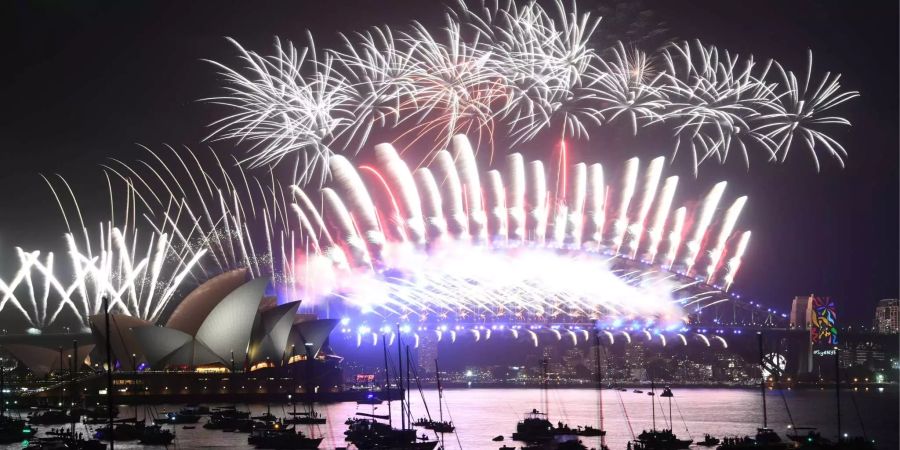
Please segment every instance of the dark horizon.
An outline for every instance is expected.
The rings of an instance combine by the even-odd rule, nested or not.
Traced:
[[[248,48],[267,53],[275,35],[303,45],[308,28],[323,48],[336,43],[337,34],[380,24],[403,25],[414,19],[429,25],[441,25],[443,8],[417,1],[283,2],[224,4],[210,2],[120,3],[98,0],[63,6],[52,2],[13,2],[3,5],[8,56],[2,91],[6,101],[0,186],[5,193],[0,202],[0,272],[9,276],[9,255],[17,245],[29,250],[62,251],[64,226],[56,203],[40,175],[60,174],[70,181],[87,211],[104,211],[107,186],[100,165],[111,157],[131,162],[143,156],[138,143],[158,150],[165,144],[205,149],[209,123],[223,114],[222,108],[196,101],[216,94],[221,85],[213,67],[200,59],[236,62],[235,52],[223,37],[232,36]],[[816,173],[808,152],[796,146],[785,164],[768,164],[760,152],[752,153],[748,172],[740,158],[733,157],[723,166],[707,163],[694,181],[688,159],[679,157],[665,172],[682,176],[679,199],[697,198],[719,180],[729,180],[727,197],[750,196],[739,226],[754,233],[734,288],[739,293],[786,312],[794,295],[816,294],[836,299],[840,325],[871,324],[875,305],[882,298],[898,298],[898,149],[897,4],[869,4],[865,8],[842,1],[755,2],[751,4],[704,2],[647,2],[642,6],[653,14],[642,15],[621,3],[580,1],[579,10],[613,11],[609,25],[615,37],[649,35],[648,46],[659,36],[695,39],[762,60],[774,58],[799,72],[805,71],[807,47],[815,54],[814,74],[842,73],[842,89],[861,91],[861,96],[837,110],[854,124],[833,134],[850,152],[843,170],[830,157],[822,156],[822,172]],[[650,157],[671,154],[672,140],[629,136],[605,131],[572,145],[576,158],[613,167],[629,156]],[[229,141],[211,144],[221,154],[244,152]],[[549,152],[538,153],[535,146],[519,146],[530,155],[549,159]],[[98,202],[87,202],[95,191]]]

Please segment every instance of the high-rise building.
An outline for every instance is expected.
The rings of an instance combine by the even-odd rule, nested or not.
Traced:
[[[435,362],[438,358],[438,343],[432,334],[426,334],[422,338],[419,346],[417,350],[417,363],[420,373],[425,374],[434,374],[435,370]]]
[[[790,318],[790,328],[809,329],[813,313],[813,303],[814,295],[812,294],[806,296],[796,296],[792,302]]]
[[[897,299],[884,299],[879,301],[875,313],[875,332],[883,334],[895,334],[900,332],[900,301]]]

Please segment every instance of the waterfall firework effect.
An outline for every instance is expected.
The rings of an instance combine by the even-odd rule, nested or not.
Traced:
[[[433,165],[412,171],[389,143],[376,146],[377,167],[355,166],[339,155],[330,159],[333,184],[320,190],[323,208],[308,208],[309,201],[295,203],[298,222],[309,224],[313,247],[320,252],[299,254],[293,272],[298,296],[312,301],[338,298],[364,312],[423,321],[431,318],[483,320],[488,319],[579,321],[632,321],[671,325],[686,320],[687,310],[697,311],[722,299],[724,295],[688,293],[685,288],[706,283],[728,285],[736,272],[750,232],[735,232],[735,225],[747,197],[739,197],[720,214],[725,183],[716,184],[697,208],[672,207],[678,177],[662,178],[663,158],[653,159],[641,175],[637,158],[628,160],[617,184],[606,184],[602,165],[568,164],[562,151],[557,191],[550,188],[542,161],[525,162],[520,153],[508,156],[505,173],[495,170],[480,174],[469,139],[460,135],[452,139],[449,151],[437,152]]]
[[[447,14],[447,26],[436,34],[417,22],[399,31],[383,26],[345,37],[342,49],[317,51],[312,43],[301,49],[277,40],[273,55],[263,56],[235,43],[242,63],[234,67],[214,61],[225,83],[225,94],[207,100],[230,108],[233,113],[213,123],[212,139],[232,139],[249,145],[249,166],[269,166],[294,153],[304,162],[303,183],[316,178],[324,184],[332,154],[360,151],[374,130],[397,130],[392,140],[405,146],[431,147],[427,162],[458,133],[465,133],[493,152],[496,138],[518,145],[550,131],[558,138],[587,138],[591,130],[621,122],[634,133],[647,126],[663,126],[674,134],[674,155],[682,148],[688,149],[695,168],[708,159],[724,162],[731,153],[740,153],[748,166],[750,149],[761,150],[768,161],[784,161],[797,139],[810,153],[817,168],[823,151],[842,164],[847,152],[839,142],[825,133],[830,125],[850,125],[848,120],[832,114],[833,108],[859,95],[854,91],[841,91],[840,76],[829,73],[813,80],[811,52],[805,73],[799,77],[774,60],[759,64],[752,56],[740,56],[697,41],[672,43],[651,54],[619,42],[604,50],[591,46],[600,39],[600,19],[565,10],[560,0],[551,12],[532,1],[520,7],[514,1],[470,10],[462,1]]]

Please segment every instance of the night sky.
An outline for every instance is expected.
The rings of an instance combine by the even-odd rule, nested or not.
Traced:
[[[0,274],[11,276],[9,257],[14,248],[62,251],[64,224],[50,192],[39,175],[62,174],[73,186],[87,212],[101,218],[107,191],[99,164],[112,157],[129,162],[142,155],[137,143],[158,149],[165,144],[203,149],[208,123],[226,113],[221,108],[196,101],[220,92],[216,72],[203,58],[235,63],[234,50],[222,37],[231,36],[249,48],[268,53],[275,35],[303,44],[308,28],[322,48],[333,44],[339,31],[350,32],[381,24],[403,26],[414,18],[434,28],[443,23],[441,5],[426,1],[386,1],[150,2],[86,1],[9,1],[2,4],[4,64],[0,86],[3,118],[0,122]],[[836,299],[843,323],[870,323],[878,299],[898,296],[898,61],[897,2],[803,1],[707,1],[643,2],[578,2],[580,10],[596,9],[611,17],[601,25],[596,47],[607,47],[610,38],[639,38],[650,49],[663,38],[698,39],[735,52],[776,59],[798,72],[805,70],[807,47],[815,52],[816,73],[840,72],[844,89],[859,90],[863,96],[837,110],[852,121],[854,127],[832,133],[850,152],[845,170],[826,156],[818,174],[807,151],[796,145],[785,165],[768,164],[761,153],[752,154],[749,172],[737,156],[724,165],[705,164],[694,181],[687,158],[678,158],[665,173],[682,175],[679,198],[699,197],[721,178],[730,181],[725,199],[750,195],[739,226],[754,232],[735,290],[771,306],[788,309],[792,296],[813,293]],[[571,145],[576,159],[617,167],[626,157],[669,155],[674,141],[653,136],[636,138],[610,130]],[[531,157],[550,157],[537,143],[520,148]],[[223,154],[241,149],[222,141],[212,145]]]

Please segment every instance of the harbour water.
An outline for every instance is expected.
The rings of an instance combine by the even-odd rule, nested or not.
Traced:
[[[446,389],[444,419],[454,421],[458,433],[444,435],[446,449],[497,449],[503,444],[519,447],[521,443],[510,442],[510,436],[523,414],[535,408],[542,409],[540,389]],[[705,432],[719,437],[753,434],[762,421],[760,390],[716,388],[675,388],[672,410],[674,432],[681,438],[702,439]],[[881,392],[875,389],[842,392],[842,430],[852,435],[862,435],[864,429],[869,438],[875,440],[879,449],[898,449],[898,392],[894,387]],[[769,426],[784,436],[792,420],[796,427],[817,427],[825,437],[833,438],[836,427],[834,390],[798,389],[784,392],[784,398],[776,391],[769,391],[767,397]],[[613,450],[624,450],[632,435],[652,426],[652,405],[648,387],[640,387],[645,392],[603,390],[603,409],[608,446]],[[598,395],[595,389],[550,389],[548,393],[547,412],[552,423],[563,422],[571,427],[598,424]],[[323,437],[322,450],[344,445],[345,420],[360,412],[387,414],[387,402],[377,406],[346,403],[317,405],[316,409],[329,419],[325,425],[301,426],[305,433]],[[202,429],[203,419],[193,429],[183,429],[181,425],[175,426],[177,449],[248,449],[246,434]],[[667,399],[658,397],[655,411],[657,428],[669,427],[669,406]],[[412,418],[426,417],[422,396],[415,390],[412,396]],[[436,390],[425,390],[424,395],[433,419],[438,417]],[[290,405],[268,405],[274,415],[285,416],[290,410]],[[267,404],[237,405],[258,414],[266,411]],[[117,442],[116,449],[145,448],[135,443]],[[176,411],[182,405],[156,405],[156,411]],[[391,410],[396,426],[399,422],[399,404],[395,401]],[[583,438],[589,448],[599,446],[599,438]],[[133,416],[132,407],[122,407],[121,416]],[[498,434],[506,437],[503,443],[490,441]],[[138,418],[144,415],[144,407],[136,407]],[[0,448],[21,448],[20,443]],[[41,435],[49,428],[41,426]]]

